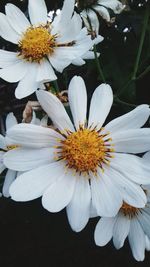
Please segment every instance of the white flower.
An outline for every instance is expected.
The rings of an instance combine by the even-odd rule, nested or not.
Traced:
[[[93,1],[93,5],[92,5],[88,7],[81,12],[81,15],[87,28],[90,29],[90,26],[89,21],[90,21],[93,31],[96,31],[97,34],[99,30],[99,20],[97,14],[99,14],[102,18],[108,22],[112,21],[111,20],[109,12],[109,8],[110,9],[115,13],[113,14],[120,14],[123,10],[126,7],[120,1],[116,0],[96,0],[98,1]]]
[[[61,14],[55,17],[54,21],[52,23],[48,23],[47,10],[44,0],[29,0],[28,8],[30,21],[24,15],[19,8],[12,4],[6,4],[6,15],[0,13],[0,35],[5,39],[17,45],[17,52],[12,52],[0,50],[0,67],[2,68],[0,71],[0,77],[9,82],[19,82],[15,92],[16,97],[20,99],[29,95],[36,91],[37,88],[40,87],[40,83],[48,81],[52,81],[57,79],[53,68],[57,71],[61,72],[70,64],[77,58],[81,58],[93,46],[93,42],[87,33],[87,29],[82,27],[82,21],[79,15],[74,13],[73,17],[74,5],[75,0],[65,0]],[[99,41],[101,41],[102,37],[99,37]]]
[[[38,100],[45,111],[49,116],[58,130],[33,125],[21,124],[14,127],[7,132],[7,136],[12,139],[14,143],[18,143],[21,147],[17,149],[7,152],[4,157],[4,162],[6,166],[14,170],[21,171],[28,171],[15,180],[10,189],[10,196],[16,201],[28,201],[42,196],[42,203],[44,207],[51,212],[58,212],[67,206],[67,215],[72,228],[76,231],[82,230],[88,221],[90,214],[90,208],[92,203],[99,216],[115,216],[122,205],[123,201],[136,207],[144,207],[146,202],[146,196],[139,184],[150,184],[149,169],[148,165],[143,162],[141,158],[132,154],[144,152],[150,148],[150,129],[144,128],[140,129],[148,119],[150,112],[148,105],[141,105],[134,110],[110,122],[103,129],[102,127],[109,112],[113,101],[113,94],[110,86],[106,84],[99,85],[92,97],[89,114],[88,123],[86,123],[87,105],[87,94],[83,78],[75,76],[70,83],[68,92],[71,111],[73,116],[74,126],[65,110],[63,105],[55,95],[40,89],[37,93]]]
[[[126,238],[128,237],[129,242],[134,258],[138,261],[143,261],[145,256],[145,250],[150,251],[150,187],[145,188],[145,192],[147,196],[147,202],[144,208],[138,208],[131,206],[124,202],[118,214],[114,217],[110,218],[106,217],[102,217],[97,224],[94,235],[95,241],[98,246],[105,246],[113,237],[113,242],[116,249],[120,249],[124,244]],[[150,162],[150,152],[148,156]]]
[[[3,158],[5,153],[10,150],[15,148],[16,146],[11,144],[11,142],[8,144],[5,137],[2,135],[0,135],[0,175],[6,168],[5,164],[4,166]],[[16,179],[17,175],[17,172],[13,170],[9,169],[8,169],[6,173],[5,179],[4,182],[2,191],[3,195],[3,196],[7,197],[11,196],[9,194],[9,188],[12,182]],[[17,121],[13,113],[9,113],[6,118],[6,130],[7,130],[17,124]]]

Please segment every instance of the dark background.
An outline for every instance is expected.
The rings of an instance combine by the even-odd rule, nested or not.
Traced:
[[[150,267],[150,253],[146,253],[145,261],[140,263],[136,262],[132,256],[127,241],[122,249],[117,251],[110,242],[105,248],[100,248],[95,245],[93,235],[95,226],[98,219],[92,219],[81,233],[74,233],[71,229],[67,221],[65,211],[56,214],[52,214],[43,209],[40,200],[36,200],[28,203],[17,203],[9,199],[2,198],[0,200],[0,266],[5,267],[25,267],[78,267],[118,267],[122,266],[135,267]],[[115,25],[107,25],[105,22],[101,21],[100,33],[105,37],[105,41],[98,47],[101,52],[101,61],[107,82],[111,84],[115,94],[123,87],[129,79],[133,69],[139,43],[141,33],[142,23],[146,6],[144,1],[129,1],[129,10],[117,17]],[[125,104],[114,103],[111,114],[109,115],[108,120],[113,118],[130,110],[135,106],[142,103],[150,104],[150,96],[149,89],[150,79],[149,73],[142,78],[132,82],[120,98]],[[13,111],[17,118],[21,121],[21,115],[25,105],[28,100],[35,99],[35,94],[23,100],[16,100],[14,96],[14,90],[17,84],[9,84],[1,79],[0,84],[0,124],[3,129],[6,115]],[[93,60],[85,66],[79,67],[70,66],[66,71],[67,79],[58,74],[59,78],[59,86],[62,90],[66,89],[70,79],[74,74],[81,75],[86,82],[89,98],[97,85],[103,81],[98,76],[95,64]],[[142,73],[150,63],[150,28],[148,27],[141,59],[138,74]],[[4,7],[6,3],[10,2],[15,4],[25,12],[27,11],[27,0],[19,1],[8,1],[0,0],[0,10],[4,13]],[[62,6],[62,1],[51,1],[46,1],[49,10],[56,9]],[[14,47],[0,38],[0,47],[4,49],[12,50]],[[127,26],[129,30],[127,33],[122,32]],[[140,8],[138,3],[143,3]],[[124,41],[125,36],[127,41]],[[118,27],[115,28],[116,23]]]

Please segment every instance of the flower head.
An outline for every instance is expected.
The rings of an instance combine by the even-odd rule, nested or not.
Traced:
[[[113,237],[113,242],[116,249],[120,249],[124,244],[126,238],[128,237],[129,242],[134,258],[138,261],[143,261],[145,256],[145,250],[150,250],[150,193],[150,188],[148,185],[144,191],[147,197],[147,202],[143,208],[137,208],[130,205],[124,202],[121,207],[117,215],[113,218],[103,217],[100,219],[96,227],[94,237],[95,237],[95,241],[98,246],[105,246]],[[150,159],[150,155],[149,151],[146,157]]]
[[[148,118],[150,113],[148,105],[141,105],[131,112],[110,122],[104,127],[102,127],[109,112],[112,104],[113,98],[111,87],[107,84],[102,84],[97,88],[92,96],[88,121],[87,118],[87,96],[85,84],[82,78],[75,76],[71,81],[69,87],[68,94],[70,106],[74,123],[73,124],[65,110],[63,105],[56,96],[40,89],[37,93],[38,100],[45,111],[54,123],[56,130],[44,127],[33,125],[21,124],[14,127],[7,132],[7,136],[20,145],[18,149],[7,152],[4,158],[4,162],[9,168],[20,171],[28,171],[15,180],[10,189],[11,198],[17,201],[28,201],[42,196],[42,203],[45,208],[51,212],[58,212],[67,206],[67,213],[70,224],[75,231],[79,231],[83,229],[89,219],[91,204],[96,210],[98,215],[103,216],[115,216],[124,202],[138,208],[144,207],[146,202],[146,195],[139,184],[149,184],[149,169],[142,159],[132,154],[143,152],[150,148],[150,129],[140,128]]]
[[[57,71],[61,72],[70,64],[77,59],[79,59],[91,49],[94,43],[88,35],[86,28],[82,28],[82,21],[79,15],[75,13],[73,15],[75,0],[65,0],[61,13],[57,15],[52,23],[48,22],[47,9],[44,0],[28,0],[28,9],[30,21],[24,15],[19,8],[12,4],[6,4],[6,15],[0,13],[0,35],[5,39],[17,45],[17,51],[15,52],[0,50],[0,67],[2,68],[0,71],[0,77],[9,82],[19,82],[15,92],[17,98],[22,98],[31,94],[45,82],[48,81],[52,81],[57,79],[53,68]],[[80,64],[84,64],[84,62],[80,60]],[[100,36],[98,42],[102,40]]]

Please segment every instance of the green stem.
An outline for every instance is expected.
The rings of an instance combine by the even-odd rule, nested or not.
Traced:
[[[106,80],[101,67],[100,61],[97,55],[97,52],[96,45],[94,45],[94,49],[92,50],[94,50],[95,60],[98,72],[100,77],[105,84],[106,82]],[[91,32],[93,32],[93,30],[91,22],[89,16],[87,16],[87,18],[90,28]]]
[[[150,66],[148,66],[136,79],[138,80],[142,78],[149,72],[150,72]]]
[[[103,82],[106,83],[106,80],[101,67],[99,57],[98,59],[97,52],[96,45],[94,45],[94,50],[95,60],[98,72],[99,72],[99,75]]]
[[[118,97],[123,94],[123,93],[127,87],[131,84],[132,80],[128,80],[127,82],[116,95],[118,96],[116,97]]]
[[[149,16],[149,4],[147,8],[146,8],[143,22],[143,26],[140,40],[138,51],[135,63],[133,72],[132,76],[132,80],[135,80],[136,79],[136,75],[138,70],[139,63],[142,51],[144,41],[147,27]]]
[[[56,80],[52,82],[54,86],[56,93],[59,93],[60,91],[57,80]]]

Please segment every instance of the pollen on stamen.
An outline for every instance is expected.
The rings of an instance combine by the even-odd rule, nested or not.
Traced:
[[[27,29],[22,38],[19,42],[18,45],[20,51],[19,56],[28,61],[33,62],[39,62],[45,57],[48,55],[52,54],[54,52],[54,48],[56,44],[55,40],[56,38],[56,36],[55,35],[51,35],[49,31],[47,26],[41,26],[37,27],[31,27]]]
[[[89,172],[92,172],[95,176],[99,167],[103,172],[104,170],[103,166],[105,165],[109,165],[111,157],[113,156],[111,154],[115,151],[111,147],[106,144],[104,138],[103,140],[103,135],[100,135],[98,131],[80,126],[78,131],[74,132],[69,132],[65,139],[60,141],[61,145],[60,147],[59,145],[59,151],[57,151],[58,156],[60,160],[64,159],[66,163],[67,168],[74,170],[80,174],[81,174],[85,176],[89,176]],[[106,133],[105,136],[107,135]]]
[[[122,207],[121,206],[120,210],[123,214],[124,216],[128,216],[129,218],[133,218],[134,217],[139,213],[140,209],[132,206],[130,205],[125,202],[123,202]]]

